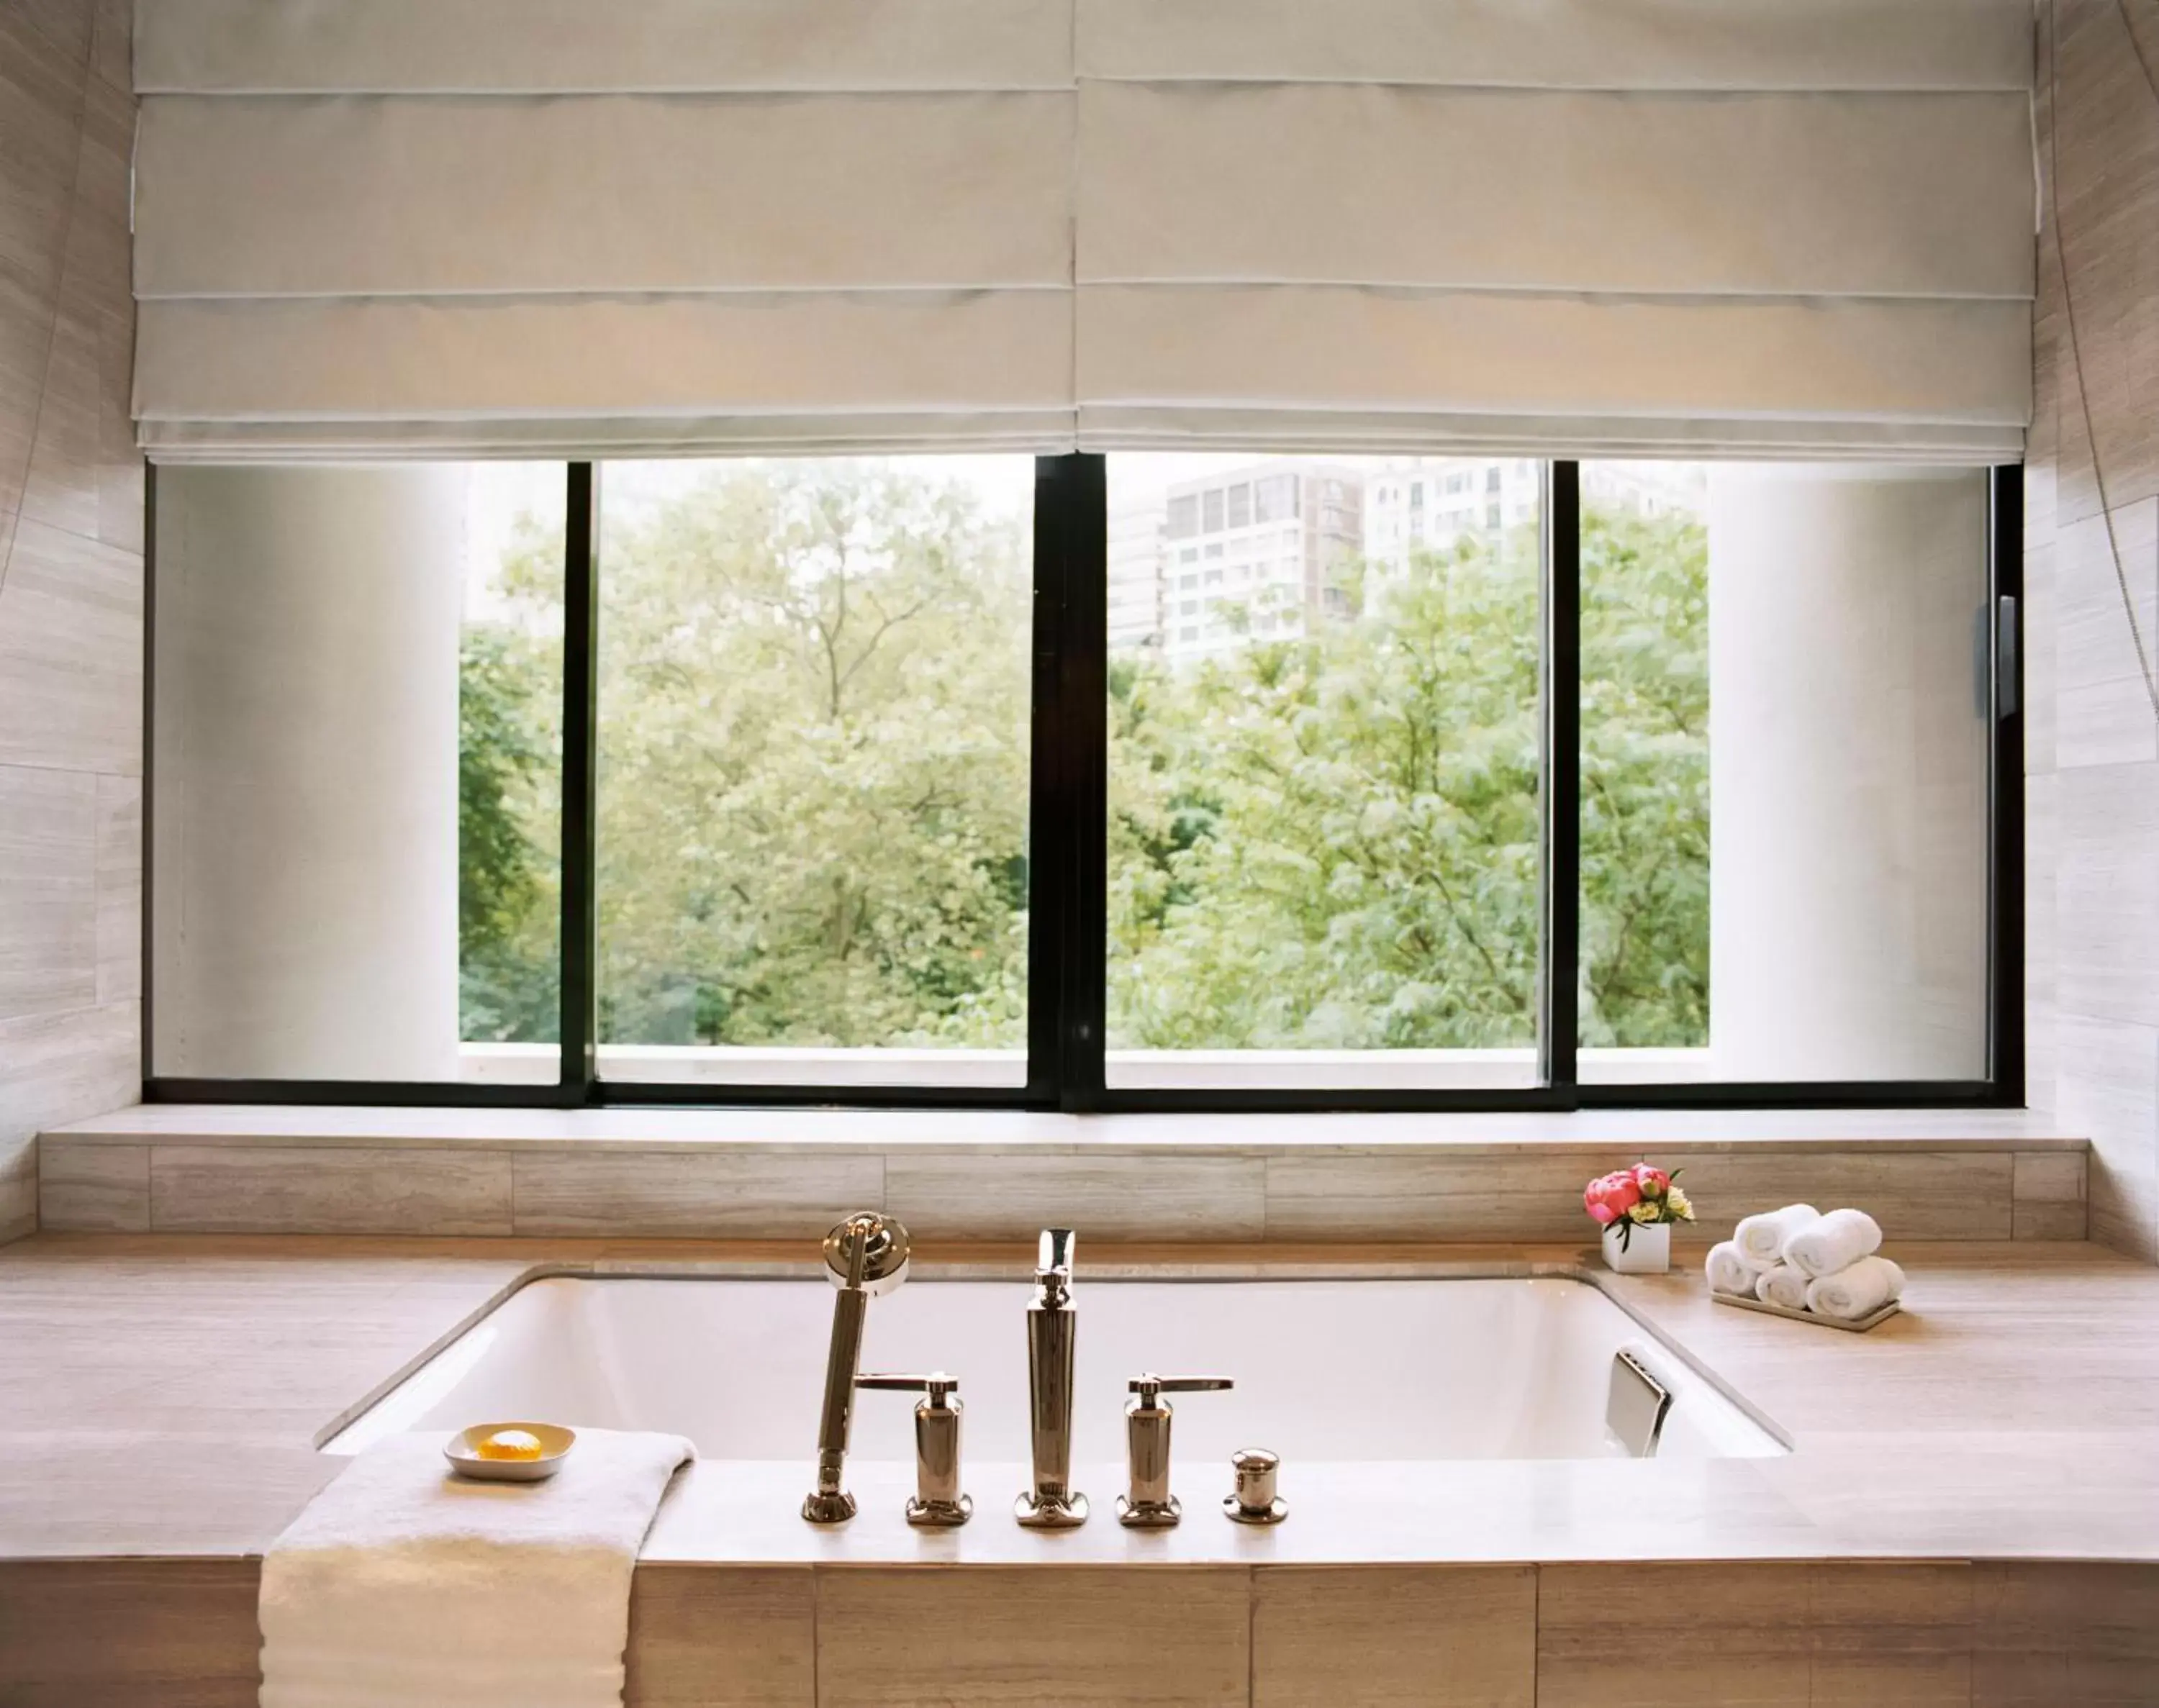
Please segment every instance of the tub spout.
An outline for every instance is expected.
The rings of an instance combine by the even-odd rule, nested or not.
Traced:
[[[1070,1300],[1074,1234],[1071,1229],[1050,1229],[1040,1234],[1034,1297],[1028,1307],[1030,1392],[1029,1419],[1032,1453],[1033,1486],[1015,1502],[1015,1518],[1023,1526],[1040,1529],[1072,1528],[1085,1523],[1090,1512],[1086,1497],[1070,1488],[1076,1311]]]
[[[803,1503],[803,1518],[815,1524],[841,1524],[855,1515],[857,1504],[842,1485],[858,1370],[862,1331],[869,1299],[896,1289],[906,1278],[910,1246],[907,1229],[895,1219],[873,1212],[857,1212],[830,1230],[822,1246],[829,1276],[836,1286],[818,1443],[816,1487]]]

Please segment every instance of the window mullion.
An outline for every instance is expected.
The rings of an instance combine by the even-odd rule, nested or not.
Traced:
[[[598,482],[597,464],[584,461],[568,464],[565,548],[562,800],[560,860],[560,1102],[578,1107],[593,1100],[597,1079],[597,771]]]
[[[1544,615],[1544,800],[1543,918],[1540,943],[1539,1054],[1542,1082],[1571,1100],[1577,1086],[1580,891],[1580,746],[1581,521],[1579,463],[1562,459],[1548,466],[1545,496]]]
[[[1102,457],[1076,454],[1038,459],[1034,525],[1035,595],[1030,823],[1029,1101],[1076,1111],[1097,1108],[1101,1101],[1106,939],[1106,490]]]

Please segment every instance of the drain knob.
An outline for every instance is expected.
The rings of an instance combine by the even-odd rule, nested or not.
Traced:
[[[1235,1492],[1223,1501],[1224,1512],[1234,1521],[1249,1524],[1273,1524],[1287,1516],[1287,1504],[1276,1493],[1280,1456],[1264,1449],[1240,1449],[1231,1456]]]

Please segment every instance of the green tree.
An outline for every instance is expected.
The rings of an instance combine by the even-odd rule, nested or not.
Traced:
[[[540,531],[522,518],[496,582],[504,609],[489,620],[467,624],[461,636],[459,716],[459,972],[462,1037],[471,1041],[551,1043],[559,1035],[558,968],[561,645],[561,535]]]
[[[734,464],[666,499],[611,509],[603,545],[600,872],[603,1036],[617,1043],[1018,1046],[1025,1037],[1030,604],[1024,530],[986,514],[967,488],[871,463]],[[1520,1047],[1535,1042],[1540,881],[1539,542],[1530,527],[1490,547],[1466,543],[1369,586],[1349,567],[1345,615],[1296,640],[1255,637],[1227,660],[1188,670],[1120,657],[1110,668],[1109,1000],[1114,1045],[1171,1048]],[[1708,906],[1706,542],[1697,523],[1590,511],[1583,528],[1582,1038],[1637,1047],[1706,1043]],[[526,529],[503,567],[504,618],[468,634],[463,669],[460,897],[467,1037],[542,1040],[555,1036],[560,541]]]
[[[618,1041],[809,1045],[1019,1044],[1024,1038],[1029,588],[1021,529],[984,515],[969,489],[872,464],[743,465],[607,533],[602,623],[601,882],[603,1036]]]
[[[1474,546],[1415,558],[1400,582],[1372,587],[1362,617],[1320,624],[1308,639],[1252,645],[1186,675],[1154,662],[1121,670],[1112,681],[1110,1031],[1113,1045],[1142,1048],[1432,1048],[1534,1043],[1539,889],[1538,570],[1534,530],[1489,552]]]
[[[1650,519],[1591,508],[1582,529],[1582,1041],[1589,1045],[1701,1048],[1708,1043],[1710,887],[1706,536],[1701,523],[1681,515]]]

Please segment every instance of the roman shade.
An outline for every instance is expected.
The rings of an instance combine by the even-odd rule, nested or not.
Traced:
[[[137,13],[136,405],[143,443],[160,458],[936,447],[1044,449],[1187,444],[1986,458],[2017,453],[2028,412],[2032,251],[2032,18],[2025,0],[163,0]]]

